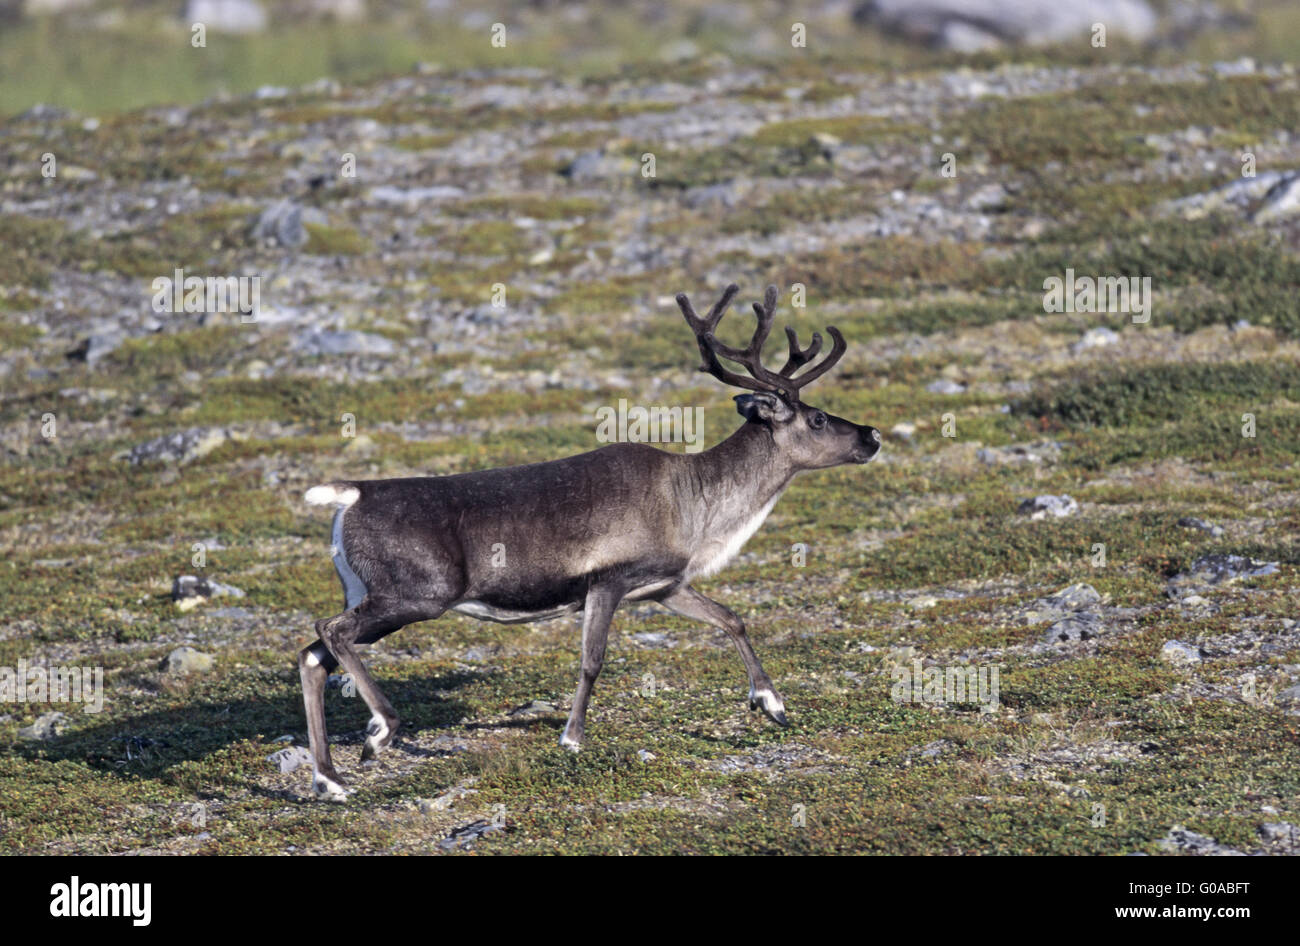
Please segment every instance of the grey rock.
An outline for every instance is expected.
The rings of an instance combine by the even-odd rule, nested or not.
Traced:
[[[445,185],[411,188],[402,188],[386,185],[371,188],[369,198],[376,202],[413,205],[433,200],[452,200],[465,196],[462,188]]]
[[[491,833],[504,830],[504,825],[495,823],[491,821],[480,819],[455,829],[449,836],[439,842],[439,846],[445,850],[470,849],[475,842]]]
[[[1242,212],[1254,202],[1262,199],[1276,187],[1288,180],[1289,176],[1277,171],[1269,171],[1253,177],[1240,178],[1208,191],[1164,202],[1157,207],[1160,213],[1179,215],[1186,219],[1198,219],[1220,210],[1232,208]]]
[[[277,766],[280,773],[285,774],[290,773],[305,764],[310,764],[312,760],[311,753],[307,748],[300,746],[292,746],[279,750],[267,756],[267,760]]]
[[[221,428],[206,428],[194,427],[145,442],[130,449],[125,456],[132,466],[148,462],[164,462],[182,465],[200,458],[228,441],[237,437],[229,431]]]
[[[258,242],[274,241],[277,245],[288,248],[297,248],[306,244],[309,238],[305,223],[322,224],[327,220],[322,213],[314,208],[306,209],[291,200],[282,200],[265,209],[258,217],[251,230],[251,238]]]
[[[729,209],[737,205],[743,193],[742,188],[733,180],[705,186],[691,188],[684,194],[684,201],[687,206],[693,209],[707,208],[712,209]]]
[[[1270,842],[1284,842],[1290,845],[1300,844],[1300,828],[1293,824],[1285,822],[1277,822],[1262,824],[1257,831],[1261,837]]]
[[[1269,223],[1293,217],[1300,212],[1300,174],[1293,174],[1278,182],[1266,193],[1260,206],[1253,214],[1251,218],[1254,223]]]
[[[620,155],[609,155],[600,149],[581,153],[560,172],[575,181],[608,179],[631,175],[636,172],[639,166],[637,162],[628,157]]]
[[[1078,512],[1079,508],[1077,501],[1065,494],[1059,495],[1046,494],[1022,501],[1018,508],[1018,512],[1023,515],[1027,515],[1033,520],[1040,520],[1048,518],[1060,518],[1072,515]]]
[[[1009,195],[1005,187],[998,183],[991,183],[980,187],[967,197],[964,203],[967,208],[979,212],[1005,210],[1009,202]]]
[[[19,729],[17,735],[20,740],[32,742],[50,741],[59,735],[67,718],[63,712],[53,711],[44,714],[36,719],[31,725]]]
[[[1220,553],[1211,553],[1197,559],[1188,570],[1170,578],[1166,591],[1170,597],[1181,597],[1199,588],[1220,585],[1244,578],[1264,576],[1275,573],[1279,563],[1257,561],[1243,556]]]
[[[452,809],[456,803],[472,791],[464,789],[452,789],[432,799],[423,799],[418,802],[418,807],[422,814],[431,815],[435,813]]]
[[[1232,849],[1220,844],[1213,838],[1189,831],[1175,824],[1166,837],[1156,844],[1160,849],[1177,853],[1204,856],[1245,856],[1243,852]]]
[[[1072,350],[1076,352],[1112,345],[1119,341],[1120,337],[1118,333],[1111,329],[1104,327],[1095,327],[1086,331],[1080,340],[1072,346]]]
[[[936,758],[948,749],[952,747],[952,743],[944,738],[919,747],[916,753],[919,757],[926,758]]]
[[[1050,644],[1085,641],[1098,637],[1104,628],[1104,622],[1099,615],[1089,612],[1078,612],[1052,624],[1044,634],[1043,641]]]
[[[68,358],[83,361],[90,367],[94,367],[105,357],[118,348],[126,338],[125,332],[102,332],[89,335],[75,348],[68,353]]]
[[[853,21],[935,47],[966,53],[983,51],[1007,43],[1038,45],[1087,40],[1094,22],[1105,22],[1109,35],[1121,34],[1138,41],[1154,36],[1158,17],[1146,0],[1080,0],[1065,5],[1054,0],[869,0],[855,8]]]
[[[1216,75],[1223,77],[1248,76],[1254,74],[1256,70],[1256,63],[1251,57],[1243,57],[1233,61],[1217,61],[1212,64],[1212,69]]]
[[[662,632],[639,632],[631,635],[632,639],[645,646],[661,648],[667,648],[675,646],[676,642],[670,635]]]
[[[1177,523],[1179,527],[1195,529],[1206,532],[1215,537],[1220,537],[1224,534],[1224,530],[1221,526],[1215,525],[1202,518],[1196,517],[1185,517],[1180,519]]]
[[[955,395],[963,393],[967,390],[966,385],[947,379],[939,379],[927,385],[926,392],[945,395]]]
[[[199,577],[191,575],[182,575],[174,578],[171,595],[174,602],[186,598],[198,597],[207,598],[218,596],[245,597],[245,592],[236,587],[222,583],[206,577]]]
[[[1053,594],[1037,600],[1032,606],[1035,611],[1058,612],[1067,612],[1080,610],[1101,602],[1101,595],[1089,584],[1080,582],[1068,586]]]
[[[1061,453],[1061,444],[1056,441],[1038,441],[1033,443],[1011,444],[1001,447],[988,447],[977,449],[976,456],[980,461],[992,466],[998,465],[1039,464],[1045,461],[1058,459]]]
[[[213,656],[201,652],[189,646],[183,646],[175,649],[161,662],[160,669],[170,675],[188,675],[194,673],[204,673],[212,669],[216,663]]]
[[[208,30],[227,33],[256,33],[266,28],[268,17],[261,4],[253,0],[187,0],[182,17],[185,24],[202,23]]]
[[[1276,698],[1276,702],[1281,705],[1288,706],[1300,705],[1300,683],[1281,691]]]
[[[1202,660],[1200,650],[1197,646],[1176,640],[1170,640],[1163,645],[1160,652],[1161,659],[1176,666],[1187,666],[1199,663]]]
[[[552,703],[540,700],[534,700],[510,711],[509,716],[513,717],[530,716],[554,713],[557,712],[557,707]]]
[[[370,355],[390,355],[396,353],[396,346],[393,341],[381,335],[357,331],[322,331],[310,331],[301,336],[294,342],[293,348],[300,353],[310,356]]]

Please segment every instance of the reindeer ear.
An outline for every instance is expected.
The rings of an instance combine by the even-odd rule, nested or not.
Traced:
[[[738,412],[748,420],[753,421],[784,423],[793,416],[793,411],[781,398],[769,393],[755,393],[734,396]]]

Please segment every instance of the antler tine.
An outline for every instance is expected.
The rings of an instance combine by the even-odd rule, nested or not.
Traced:
[[[714,349],[719,344],[712,334],[740,287],[734,283],[727,286],[719,300],[711,307],[706,317],[700,319],[686,293],[677,293],[676,300],[686,320],[697,338],[697,342],[704,364],[699,367],[699,371],[709,373],[726,384],[752,390],[765,391],[772,390],[768,385],[729,370],[720,363]]]
[[[823,340],[820,333],[814,331],[810,344],[807,349],[801,350],[798,344],[796,331],[790,326],[786,326],[785,330],[789,344],[789,356],[786,363],[778,372],[784,377],[789,377],[801,367],[814,359],[821,350]]]
[[[788,384],[793,388],[796,399],[799,390],[825,373],[839,361],[847,350],[847,345],[842,335],[836,327],[828,325],[827,330],[833,340],[832,350],[821,362],[797,378],[790,378]]]
[[[799,348],[796,331],[787,326],[785,330],[789,344],[789,357],[778,373],[762,366],[761,353],[771,329],[779,293],[775,285],[767,286],[763,303],[753,303],[757,324],[748,345],[742,349],[723,344],[714,336],[714,330],[739,288],[732,283],[704,319],[698,316],[685,293],[679,293],[675,299],[695,334],[704,363],[699,370],[707,372],[727,384],[752,390],[775,393],[792,402],[798,402],[800,389],[829,370],[845,353],[848,345],[835,327],[826,328],[833,340],[832,350],[823,361],[796,378],[791,376],[816,358],[822,347],[822,336],[815,332],[807,349]],[[746,377],[721,366],[720,356],[743,366],[752,377]]]
[[[686,293],[677,293],[676,301],[692,329],[699,335],[705,332],[711,332],[716,326],[739,290],[739,286],[733,283],[727,286],[719,300],[711,307],[706,317],[702,319],[698,316]]]

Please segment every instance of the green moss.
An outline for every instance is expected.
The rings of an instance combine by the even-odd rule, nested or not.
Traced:
[[[521,193],[507,196],[488,196],[459,201],[448,206],[448,214],[455,216],[500,216],[523,217],[541,220],[565,220],[577,217],[590,217],[601,212],[604,205],[599,201],[590,197],[575,195],[557,195],[538,193]]]
[[[525,254],[530,244],[526,231],[507,221],[491,220],[480,220],[441,236],[437,242],[438,248],[454,254],[458,257],[496,257],[501,256],[512,258]]]
[[[795,226],[805,226],[818,222],[874,213],[874,199],[865,190],[828,186],[823,188],[782,191],[755,207],[740,207],[722,217],[717,229],[724,233],[756,232],[762,235],[770,235]]]
[[[1253,362],[1142,364],[1072,376],[1047,392],[1030,397],[1015,407],[1018,412],[1033,417],[1052,417],[1070,425],[1127,427],[1181,420],[1194,411],[1202,422],[1211,420],[1211,411],[1222,411],[1233,424],[1241,425],[1241,412],[1260,412],[1278,397],[1294,394],[1300,378],[1300,364],[1288,361],[1257,361]]]
[[[334,227],[309,223],[304,225],[308,235],[308,240],[302,251],[309,254],[344,256],[368,254],[372,248],[371,243],[354,229],[343,227]]]

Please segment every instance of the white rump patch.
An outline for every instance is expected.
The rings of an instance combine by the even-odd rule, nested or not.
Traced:
[[[344,508],[348,507],[359,499],[359,490],[353,487],[329,484],[309,488],[303,496],[307,503],[313,505],[327,505],[336,504]]]

